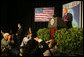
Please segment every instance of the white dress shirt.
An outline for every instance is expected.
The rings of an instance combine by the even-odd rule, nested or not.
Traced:
[[[30,36],[29,39],[26,37],[25,36],[20,46],[21,47],[22,47],[27,44],[27,43],[31,38]]]

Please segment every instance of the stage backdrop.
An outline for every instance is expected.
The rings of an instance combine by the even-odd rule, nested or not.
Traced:
[[[82,24],[81,19],[82,21],[81,15],[82,11],[81,13],[81,1],[74,1],[70,3],[68,3],[63,5],[63,8],[67,8],[68,9],[68,13],[71,13],[73,17],[72,26],[74,27],[78,27],[79,29],[82,25],[81,22]],[[63,15],[64,17],[64,14]]]
[[[40,22],[38,21],[42,22],[50,21],[48,20],[51,19],[53,17],[54,13],[54,7],[44,7],[40,8],[35,8],[35,20],[34,18],[35,22]]]

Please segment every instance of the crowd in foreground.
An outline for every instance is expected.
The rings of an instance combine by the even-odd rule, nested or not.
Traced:
[[[28,33],[24,36],[23,30],[20,23],[19,25],[18,23],[18,30],[16,34],[14,35],[15,34],[5,33],[1,30],[1,33],[3,38],[1,40],[1,56],[53,56],[57,53],[55,52],[59,52],[58,51],[56,44],[56,40],[52,39],[48,41],[45,41],[37,37],[34,38],[32,37],[33,35],[31,31],[31,29],[30,27]],[[39,43],[41,46],[42,47],[39,47]]]

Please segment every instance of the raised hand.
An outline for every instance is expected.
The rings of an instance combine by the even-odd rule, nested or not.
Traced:
[[[2,33],[3,33],[2,29],[1,32]]]
[[[33,39],[38,42],[39,38],[37,37],[35,38]]]
[[[18,36],[18,33],[16,33],[16,36]]]

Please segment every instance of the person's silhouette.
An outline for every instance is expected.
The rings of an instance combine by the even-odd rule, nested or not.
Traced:
[[[68,9],[66,8],[64,8],[63,11],[64,16],[63,19],[65,23],[66,21],[67,28],[72,28],[72,23],[73,17],[71,13],[68,13]]]

